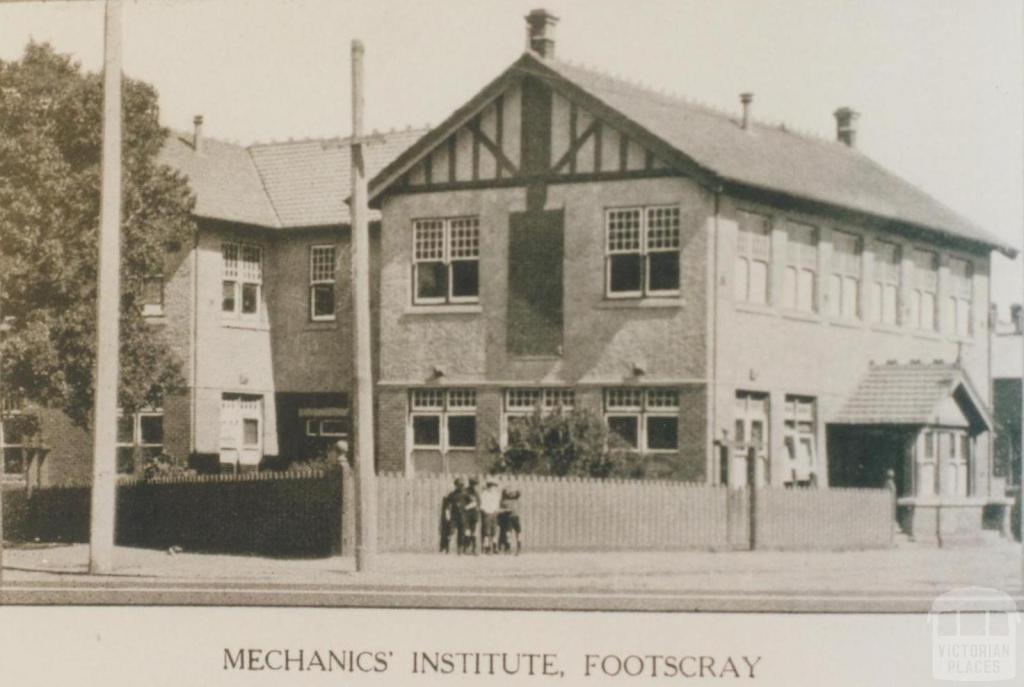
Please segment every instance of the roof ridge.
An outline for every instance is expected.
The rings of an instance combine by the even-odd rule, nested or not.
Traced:
[[[723,117],[739,125],[742,118],[741,112],[695,97],[674,89],[655,85],[617,73],[600,69],[591,65],[563,59],[549,59],[542,61],[565,65],[572,68],[588,72],[594,76],[619,82],[644,91],[654,96],[664,99],[669,104],[680,104],[704,110],[710,114]],[[826,135],[803,127],[793,126],[782,120],[771,120],[754,117],[749,120],[754,126],[765,129],[785,132],[818,142],[839,145],[852,152],[858,152]]]
[[[307,145],[313,143],[340,145],[351,141],[353,137],[349,135],[335,135],[331,136],[315,136],[302,138],[272,139],[255,141],[244,147],[248,150],[256,148],[279,147],[290,145]],[[408,125],[404,128],[392,127],[386,130],[373,129],[369,134],[365,134],[364,138],[380,137],[385,138],[392,135],[399,135],[419,133],[430,130],[430,124],[423,127]]]

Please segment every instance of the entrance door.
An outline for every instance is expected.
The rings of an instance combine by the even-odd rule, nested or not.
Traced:
[[[729,479],[730,486],[741,487],[747,485],[747,456],[751,447],[756,451],[757,484],[763,485],[768,481],[769,418],[769,400],[767,394],[741,391],[736,394],[733,453]]]
[[[258,466],[262,458],[262,430],[263,426],[262,397],[255,395],[233,394],[224,394],[222,398],[220,419],[221,425],[220,450],[220,462],[238,466]]]

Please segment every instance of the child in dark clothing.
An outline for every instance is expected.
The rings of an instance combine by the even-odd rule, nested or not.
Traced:
[[[444,496],[441,503],[441,515],[439,528],[440,540],[440,553],[450,553],[450,544],[453,533],[456,537],[456,544],[457,552],[461,542],[461,520],[457,503],[459,496],[465,489],[465,484],[462,479],[455,479],[453,491]]]
[[[511,543],[508,535],[513,532],[515,536],[515,554],[518,555],[521,549],[521,524],[518,512],[518,505],[520,494],[519,490],[506,489],[502,491],[498,520],[499,534],[498,549],[507,553],[511,552]]]
[[[474,478],[470,478],[468,488],[463,492],[458,501],[461,521],[460,531],[462,535],[462,544],[459,552],[477,554],[477,546],[476,531],[479,520],[479,496],[477,490],[478,481]]]

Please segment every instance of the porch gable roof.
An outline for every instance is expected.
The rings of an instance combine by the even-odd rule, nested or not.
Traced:
[[[943,402],[954,397],[991,432],[994,426],[990,411],[964,370],[957,364],[940,363],[926,364],[917,363],[903,364],[873,364],[854,392],[849,397],[836,417],[830,419],[829,423],[855,425],[939,425]]]

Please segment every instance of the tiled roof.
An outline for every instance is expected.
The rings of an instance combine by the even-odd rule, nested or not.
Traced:
[[[278,226],[277,218],[250,155],[244,147],[212,139],[204,139],[202,152],[197,154],[191,145],[191,137],[173,133],[168,138],[159,156],[160,161],[185,175],[196,198],[195,215],[202,217],[272,227]]]
[[[347,139],[317,139],[259,144],[247,147],[206,138],[198,155],[194,150],[189,135],[171,134],[160,154],[160,161],[186,175],[197,200],[195,214],[204,217],[274,228],[285,228],[345,224],[350,221],[346,200],[350,193],[350,148]],[[424,130],[409,130],[371,135],[367,143],[367,174],[370,178],[422,135]],[[372,210],[371,220],[379,216]]]
[[[911,364],[872,365],[856,389],[847,400],[838,415],[828,421],[839,424],[886,424],[915,425],[934,424],[938,405],[953,394],[962,384],[979,412],[984,416],[988,414],[963,370],[957,365],[940,363],[930,364]]]
[[[349,139],[323,139],[283,143],[257,144],[249,147],[249,152],[262,180],[282,227],[346,224],[350,221],[347,199],[350,194],[350,152]],[[368,179],[373,176],[425,133],[425,130],[408,130],[373,135],[365,145]]]
[[[1017,250],[965,219],[913,185],[888,171],[860,152],[841,143],[792,132],[779,127],[752,123],[747,131],[741,128],[738,119],[713,109],[664,94],[594,71],[554,60],[541,60],[535,57],[532,62],[541,64],[642,127],[701,166],[725,180],[903,222],[977,242],[1009,252]]]

